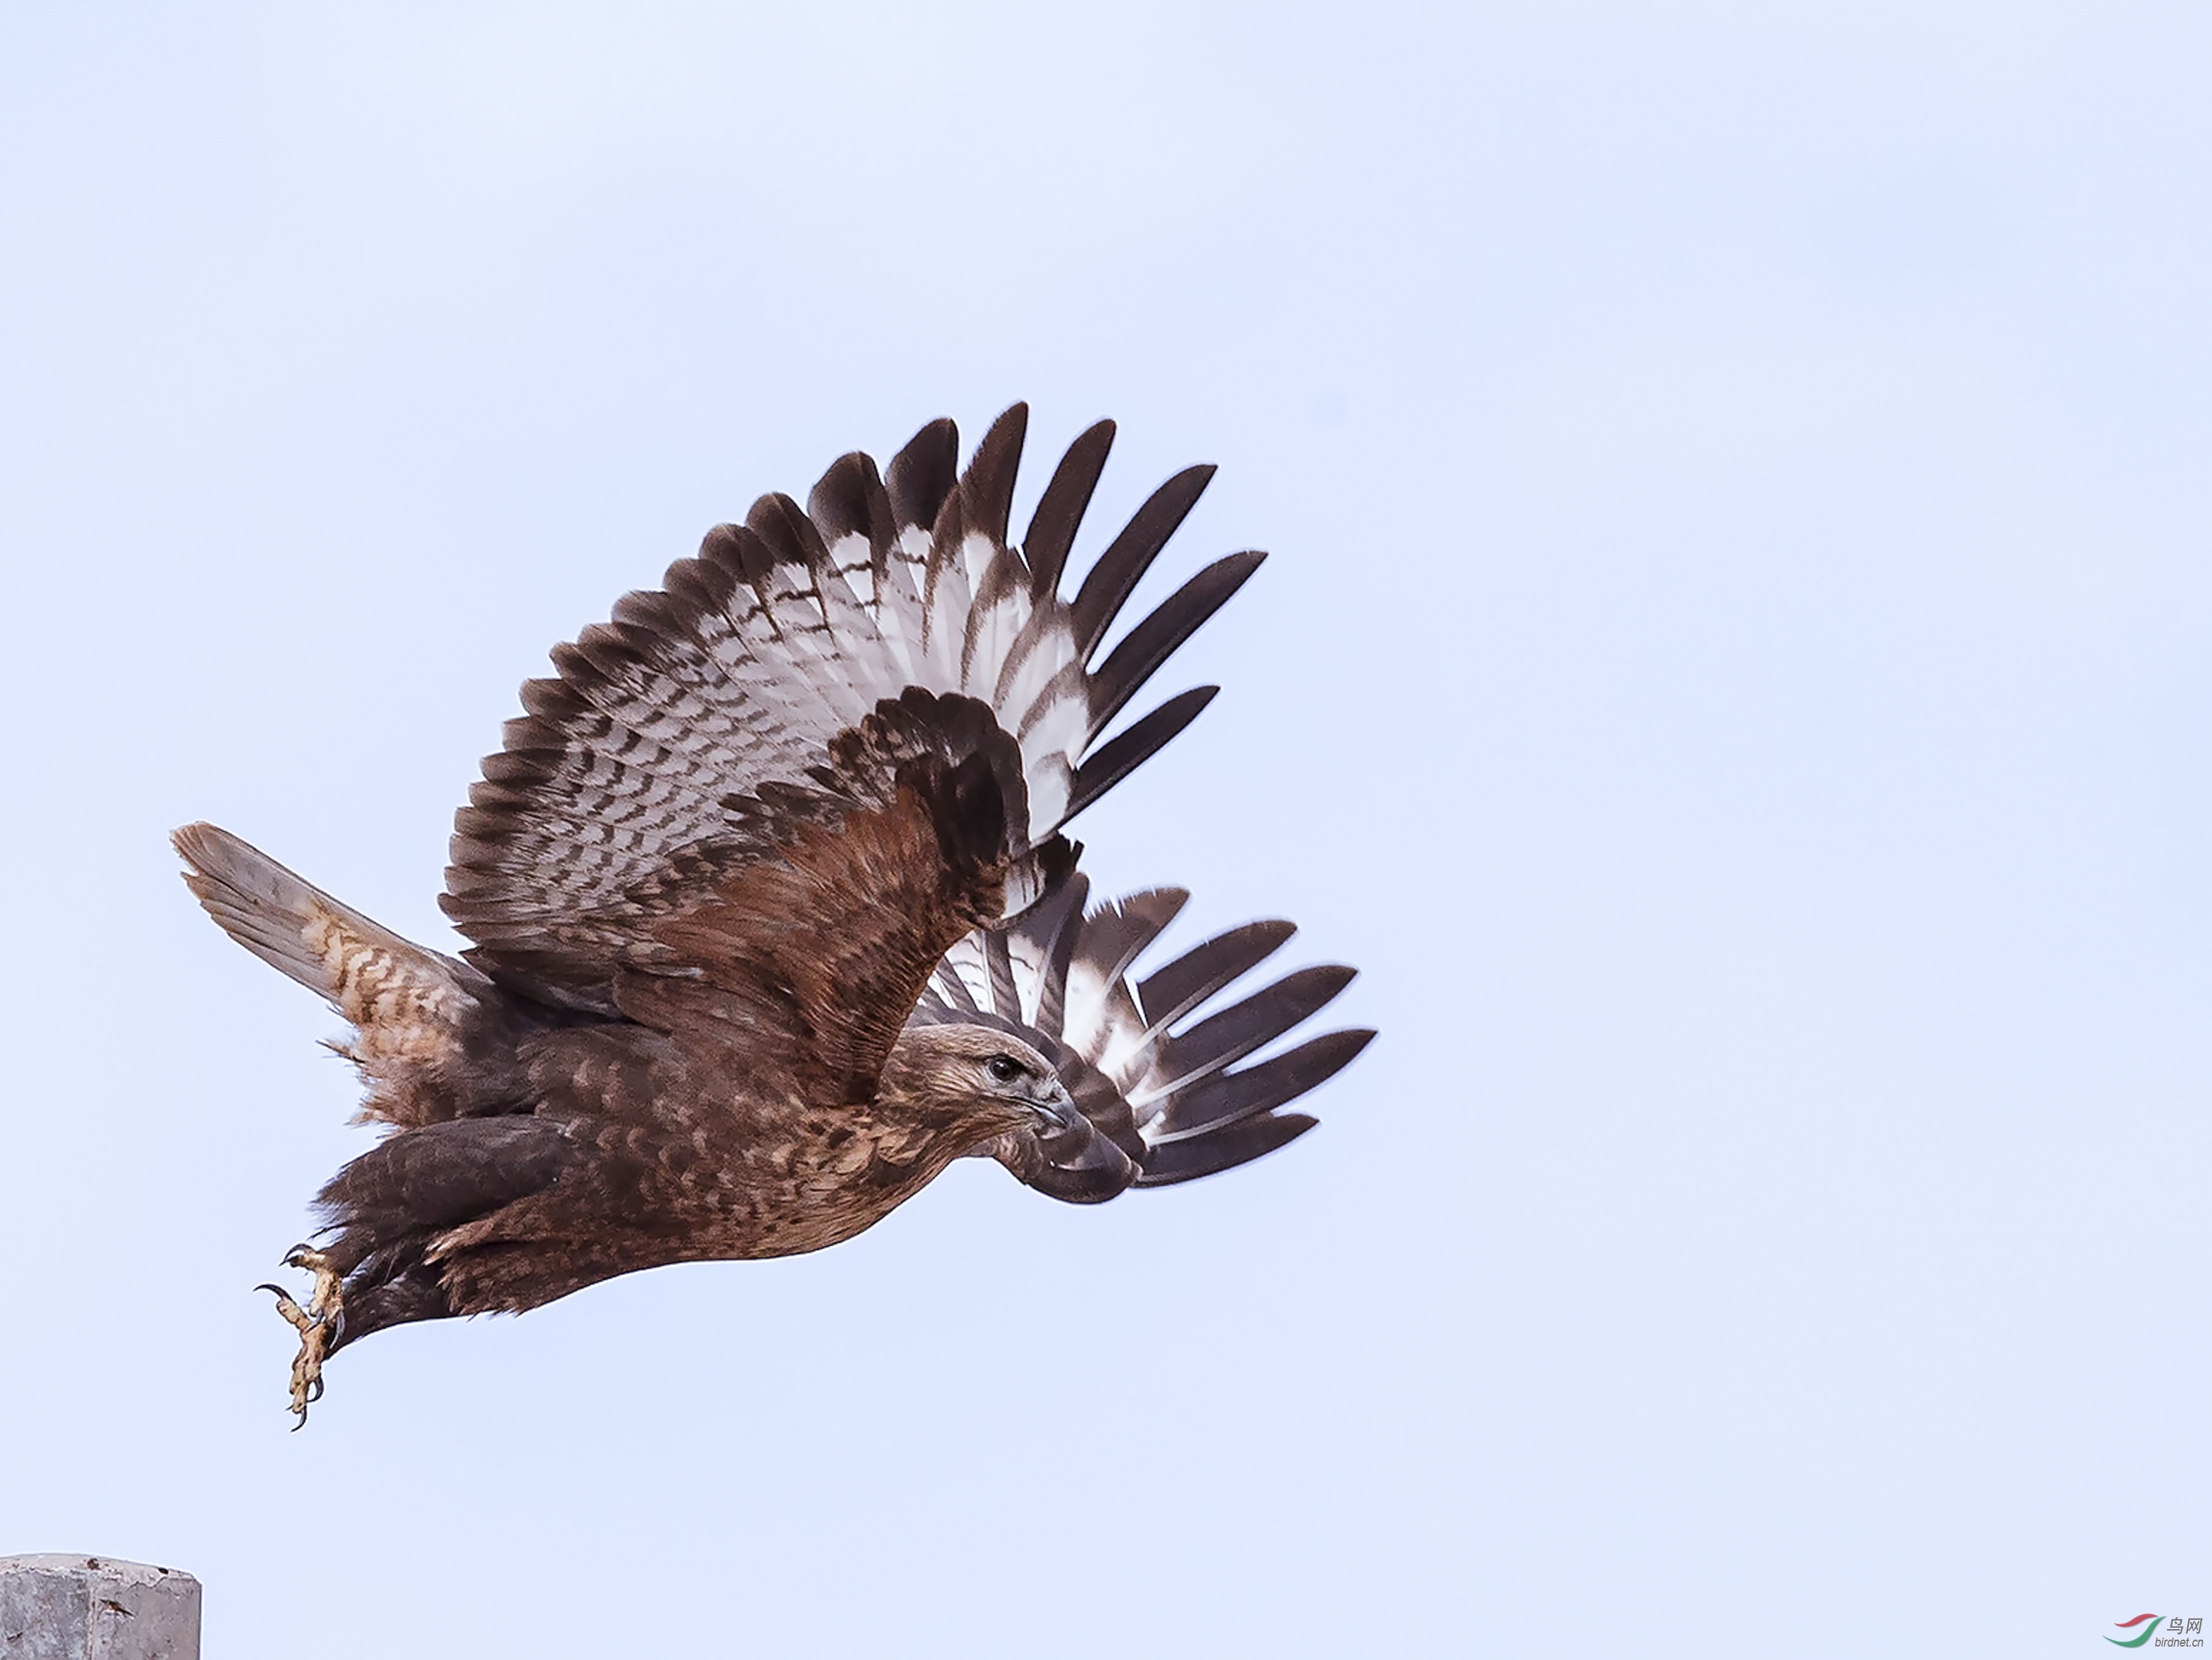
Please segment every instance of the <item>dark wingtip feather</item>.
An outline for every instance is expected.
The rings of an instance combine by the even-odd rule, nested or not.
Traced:
[[[958,484],[967,529],[984,532],[997,546],[1006,546],[1015,481],[1026,432],[1028,405],[1018,401],[1002,412],[987,432]]]
[[[1138,955],[1171,923],[1189,900],[1188,890],[1167,886],[1128,895],[1103,905],[1087,915],[1083,922],[1080,953],[1085,962],[1109,984],[1120,980]]]
[[[932,526],[957,478],[957,427],[950,418],[942,417],[924,426],[894,458],[885,477],[885,486],[900,526]]]
[[[1297,970],[1172,1037],[1165,1058],[1167,1070],[1174,1075],[1176,1086],[1231,1065],[1290,1031],[1334,1000],[1356,976],[1356,970],[1344,965],[1321,965]]]
[[[1071,929],[1079,923],[1090,886],[1087,874],[1079,869],[1073,872],[1023,915],[1014,930],[1039,944],[1045,944],[1064,929]]]
[[[1073,781],[1069,804],[1062,819],[1072,818],[1158,751],[1190,724],[1218,692],[1218,686],[1200,686],[1182,693],[1156,708],[1093,752],[1077,770]]]
[[[1127,635],[1088,680],[1092,736],[1111,721],[1138,689],[1236,593],[1266,559],[1265,552],[1249,550],[1225,556],[1199,572]]]
[[[1086,576],[1071,608],[1079,654],[1088,660],[1142,576],[1191,510],[1218,469],[1209,463],[1184,469],[1165,482],[1144,502]]]
[[[808,512],[826,543],[833,543],[855,532],[865,536],[870,544],[872,567],[879,578],[897,528],[889,496],[872,458],[855,451],[839,459],[824,473],[808,496]]]
[[[1152,1134],[1162,1145],[1215,1132],[1218,1128],[1272,1110],[1313,1090],[1343,1069],[1367,1047],[1376,1035],[1372,1029],[1348,1029],[1318,1036],[1282,1054],[1240,1070],[1214,1074],[1176,1093]]]
[[[1135,998],[1148,1026],[1156,1027],[1176,1020],[1273,954],[1296,933],[1296,925],[1282,919],[1247,923],[1210,939],[1147,976],[1134,987]]]
[[[1100,420],[1077,437],[1062,457],[1034,513],[1022,547],[1031,572],[1033,594],[1039,598],[1055,593],[1077,532],[1105,465],[1117,429],[1111,420]]]
[[[1206,1135],[1156,1146],[1148,1152],[1135,1187],[1159,1187],[1200,1178],[1253,1161],[1282,1147],[1316,1126],[1318,1120],[1306,1114],[1285,1113],[1246,1120]]]
[[[818,569],[828,563],[823,538],[813,521],[788,495],[773,491],[757,499],[748,514],[745,526],[762,540],[779,564],[794,564]]]

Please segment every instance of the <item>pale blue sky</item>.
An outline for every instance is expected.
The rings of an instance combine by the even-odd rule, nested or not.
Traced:
[[[11,7],[0,21],[0,532],[14,623],[0,1220],[0,1550],[96,1550],[201,1574],[213,1657],[675,1654],[2082,1654],[2144,1609],[2212,1614],[2212,1436],[2205,1430],[2212,801],[2212,120],[2201,8],[1838,6],[1201,8]],[[327,1012],[210,927],[176,879],[165,830],[210,817],[417,939],[451,943],[434,904],[452,811],[543,654],[752,500],[949,412],[971,439],[1016,397],[1035,406],[1026,503],[1060,442],[1102,414],[1122,425],[1092,533],[1189,460],[1223,468],[1148,591],[1244,545],[1274,557],[1165,679],[1227,687],[1199,726],[1080,825],[1100,884],[1190,885],[1194,927],[1291,915],[1299,957],[1363,967],[1338,1011],[1384,1037],[1317,1099],[1322,1129],[1254,1168],[1082,1212],[966,1166],[860,1241],[812,1259],[674,1270],[607,1284],[527,1318],[401,1330],[341,1356],[306,1432],[284,1433],[289,1335],[259,1295],[323,1177],[363,1146]]]

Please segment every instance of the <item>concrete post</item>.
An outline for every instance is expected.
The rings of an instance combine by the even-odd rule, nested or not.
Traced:
[[[199,1660],[202,1588],[193,1576],[176,1571],[105,1558],[47,1554],[0,1558],[0,1660]]]

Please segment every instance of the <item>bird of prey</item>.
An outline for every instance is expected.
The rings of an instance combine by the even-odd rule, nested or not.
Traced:
[[[472,945],[458,959],[408,943],[212,824],[175,833],[191,891],[239,944],[329,1000],[354,1030],[340,1048],[365,1079],[363,1116],[392,1129],[318,1195],[324,1244],[295,1246],[285,1262],[313,1276],[307,1304],[269,1286],[300,1338],[289,1399],[302,1424],[331,1352],[384,1327],[457,1315],[530,1310],[602,1279],[672,1262],[775,1256],[833,1245],[874,1224],[962,1156],[990,1156],[1039,1191],[1080,1203],[1218,1171],[1280,1146],[1315,1121],[1277,1110],[1338,1071],[1373,1034],[1335,1031],[1239,1067],[1334,998],[1352,970],[1308,968],[1212,1014],[1200,1011],[1286,939],[1289,923],[1256,922],[1206,941],[1134,981],[1132,964],[1171,921],[1184,896],[1160,889],[1092,909],[1063,826],[1185,727],[1214,690],[1185,691],[1109,738],[1105,731],[1151,675],[1250,575],[1263,556],[1238,552],[1209,564],[1101,654],[1120,611],[1212,472],[1194,466],[1160,486],[1065,599],[1060,579],[1114,434],[1100,422],[1069,447],[1017,544],[1008,520],[1027,411],[1017,404],[994,423],[962,471],[951,422],[928,424],[882,471],[860,453],[836,461],[800,506],[773,493],[553,656],[457,818],[443,908]]]

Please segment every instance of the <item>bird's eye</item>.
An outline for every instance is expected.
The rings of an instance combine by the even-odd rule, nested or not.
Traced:
[[[1010,1056],[1002,1054],[991,1056],[986,1063],[986,1068],[993,1080],[1002,1085],[1012,1082],[1023,1074],[1024,1069],[1018,1062]]]

